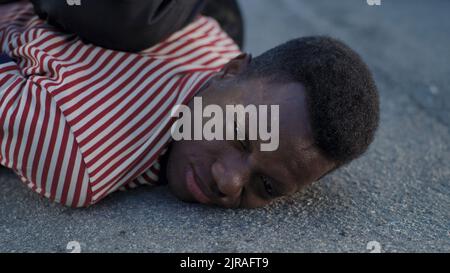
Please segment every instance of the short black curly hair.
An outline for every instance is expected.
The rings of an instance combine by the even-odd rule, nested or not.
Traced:
[[[311,125],[316,146],[325,157],[336,163],[336,167],[342,166],[363,154],[373,140],[379,123],[379,98],[377,89],[370,70],[358,54],[342,42],[333,38],[321,36],[313,36],[294,39],[269,50],[254,59],[251,63],[245,74],[250,77],[264,77],[280,83],[294,81],[302,83],[306,90]]]

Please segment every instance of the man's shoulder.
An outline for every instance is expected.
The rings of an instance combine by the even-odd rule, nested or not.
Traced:
[[[182,29],[174,33],[165,40],[154,46],[139,53],[149,57],[178,63],[185,66],[187,70],[200,68],[203,69],[217,70],[218,69],[233,58],[241,53],[239,48],[233,40],[222,29],[217,21],[213,18],[200,15],[191,23]]]

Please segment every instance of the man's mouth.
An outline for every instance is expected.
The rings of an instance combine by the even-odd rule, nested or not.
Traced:
[[[203,185],[201,185],[199,180],[195,173],[194,169],[190,164],[185,174],[187,188],[188,190],[194,198],[194,199],[200,203],[206,204],[210,204],[211,203],[211,199],[206,195],[203,189]]]

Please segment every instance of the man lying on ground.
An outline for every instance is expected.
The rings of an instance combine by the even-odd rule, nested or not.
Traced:
[[[290,195],[362,155],[373,140],[379,119],[379,102],[377,90],[369,69],[357,54],[342,42],[326,37],[308,37],[291,40],[272,49],[255,58],[243,53],[212,18],[201,16],[160,43],[137,53],[115,51],[84,43],[75,35],[62,33],[37,17],[28,1],[0,6],[0,43],[2,55],[0,59],[0,163],[14,171],[34,191],[57,202],[74,207],[90,206],[116,190],[146,184],[155,185],[168,183],[172,192],[182,200],[226,207],[260,207],[283,196]],[[186,105],[195,112],[194,97],[202,99],[203,106],[214,105],[224,109],[230,105],[278,105],[279,113],[271,127],[278,129],[279,140],[274,150],[262,151],[263,139],[250,140],[247,135],[252,124],[235,122],[226,124],[225,132],[232,128],[246,137],[229,140],[187,140],[173,141],[171,129],[176,120],[172,115],[177,106]]]

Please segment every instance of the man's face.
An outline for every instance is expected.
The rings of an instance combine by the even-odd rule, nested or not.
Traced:
[[[220,105],[224,110],[226,105],[279,105],[279,147],[274,151],[260,151],[260,140],[248,140],[244,141],[236,140],[188,140],[174,141],[171,145],[170,153],[167,165],[167,177],[170,189],[181,200],[189,202],[197,202],[225,207],[242,207],[251,208],[263,206],[278,198],[295,193],[304,186],[311,183],[333,168],[333,164],[322,156],[314,146],[306,104],[306,96],[304,88],[300,83],[289,83],[283,84],[271,83],[263,79],[253,79],[237,81],[233,78],[240,74],[248,62],[246,55],[242,55],[233,61],[211,80],[209,85],[196,95],[203,99],[203,107],[212,104]],[[192,109],[193,105],[192,101],[188,106]],[[246,131],[249,127],[247,122]]]

